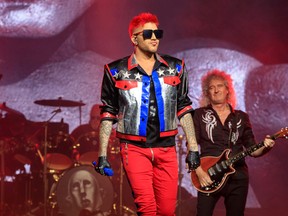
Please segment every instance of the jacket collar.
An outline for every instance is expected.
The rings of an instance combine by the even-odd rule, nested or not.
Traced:
[[[138,66],[140,64],[138,64],[134,53],[132,53],[128,60],[128,70],[130,70]],[[158,61],[168,67],[169,67],[168,63],[158,54],[156,52],[155,56],[157,61]]]

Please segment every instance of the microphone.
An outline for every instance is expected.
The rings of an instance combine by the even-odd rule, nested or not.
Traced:
[[[114,174],[114,173],[113,169],[105,167],[103,170],[104,170],[104,174],[107,176],[113,176]],[[94,167],[95,170],[96,168],[96,166],[97,162],[95,161],[93,161],[92,164]]]
[[[59,113],[63,111],[59,108],[51,112],[51,114],[55,113]]]

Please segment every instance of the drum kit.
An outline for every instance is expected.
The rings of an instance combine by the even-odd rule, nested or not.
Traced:
[[[27,120],[22,113],[9,107],[4,103],[0,104],[0,182],[1,186],[0,197],[0,216],[5,215],[18,216],[47,216],[110,215],[126,215],[124,216],[136,215],[134,207],[130,208],[126,206],[134,206],[132,198],[127,200],[123,199],[123,192],[130,190],[127,181],[122,182],[125,177],[121,163],[118,144],[116,137],[111,137],[109,144],[108,154],[111,160],[115,175],[111,177],[102,176],[95,171],[91,163],[94,160],[98,157],[99,140],[98,131],[96,131],[88,124],[81,124],[69,134],[69,126],[63,119],[59,122],[54,122],[50,120],[61,111],[61,107],[78,107],[81,114],[81,108],[85,103],[59,98],[58,99],[40,100],[34,101],[35,104],[40,105],[58,107],[52,113],[48,121],[38,122]],[[130,204],[125,205],[125,201]]]

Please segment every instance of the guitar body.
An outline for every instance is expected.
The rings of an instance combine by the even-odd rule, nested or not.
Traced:
[[[229,175],[235,173],[235,169],[231,165],[229,166],[225,164],[225,162],[228,158],[229,155],[231,151],[229,149],[225,149],[220,156],[216,157],[210,156],[202,157],[201,160],[201,166],[204,171],[208,173],[213,183],[212,185],[205,187],[201,187],[198,177],[195,171],[191,171],[191,176],[192,182],[195,188],[199,191],[203,193],[211,193],[215,192],[221,188],[225,183]]]

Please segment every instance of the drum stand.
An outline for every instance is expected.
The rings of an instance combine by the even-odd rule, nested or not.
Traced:
[[[48,187],[47,168],[47,155],[48,137],[48,125],[49,123],[54,117],[57,113],[61,112],[61,111],[60,107],[52,112],[53,115],[43,124],[41,128],[36,131],[31,137],[32,137],[36,135],[44,128],[44,153],[43,155],[37,147],[37,152],[44,166],[43,167],[43,180],[44,190],[43,212],[43,216],[47,216],[48,214],[47,209],[48,191]],[[40,207],[36,208],[39,209],[39,208]]]
[[[5,205],[4,200],[4,184],[5,176],[4,155],[4,141],[0,140],[0,152],[1,162],[0,177],[1,181],[0,184],[1,182],[0,189],[1,189],[0,194],[0,216],[4,216],[4,209]]]
[[[44,212],[43,216],[47,216],[47,209],[48,191],[48,186],[47,169],[47,155],[48,137],[48,125],[51,120],[61,111],[60,107],[52,112],[53,115],[45,122],[44,127],[44,158],[43,175],[44,193],[44,202],[43,206],[44,208]]]
[[[82,123],[82,109],[80,105],[79,107],[79,125],[83,124]],[[82,102],[81,100],[80,102]]]

